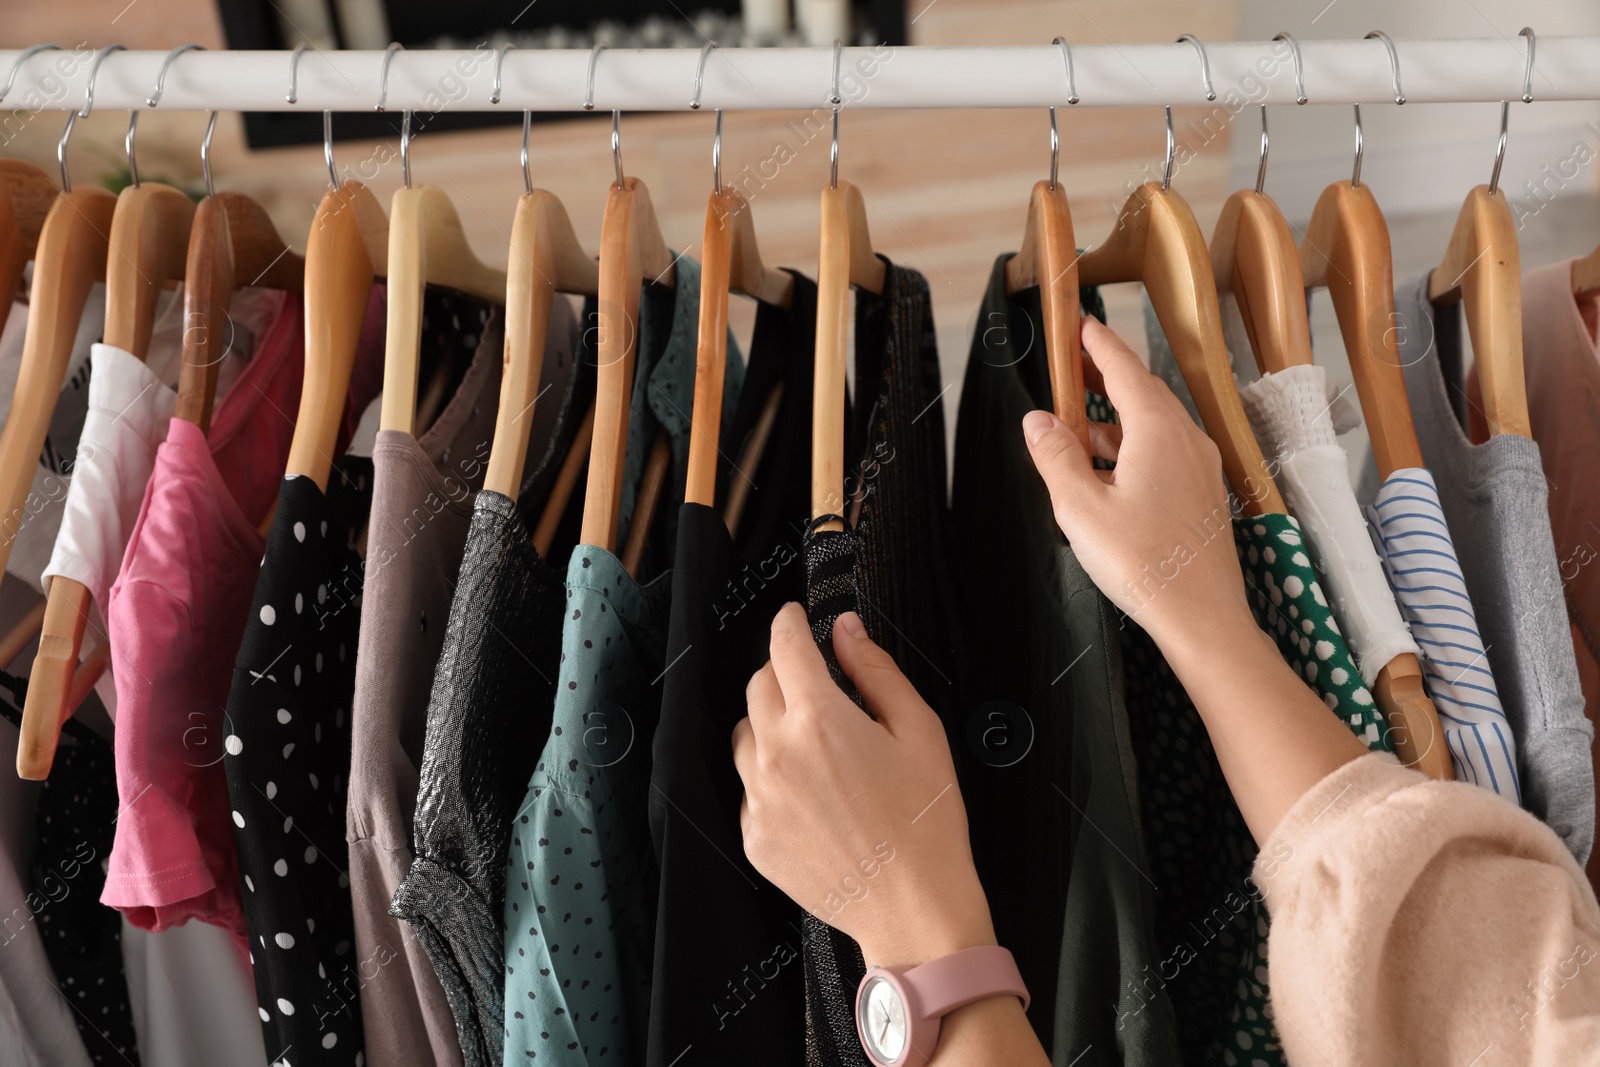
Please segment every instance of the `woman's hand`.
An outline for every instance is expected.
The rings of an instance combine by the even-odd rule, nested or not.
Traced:
[[[1049,411],[1029,412],[1022,427],[1033,459],[1049,491],[1056,520],[1091,579],[1124,612],[1144,628],[1171,657],[1199,639],[1240,627],[1253,637],[1259,634],[1249,611],[1233,539],[1230,506],[1217,447],[1194,423],[1175,396],[1108,327],[1091,317],[1082,318],[1083,353],[1097,371],[1121,421],[1121,445],[1097,438],[1095,448],[1117,463],[1114,471],[1096,471],[1074,434]]]
[[[867,716],[835,685],[815,644],[802,607],[791,602],[773,620],[769,663],[752,677],[747,691],[749,714],[733,730],[734,759],[746,791],[740,818],[747,857],[760,873],[812,913],[857,940],[870,965],[918,964],[967,947],[995,943],[992,923],[969,849],[967,820],[943,726],[886,652],[871,641],[854,612],[839,617],[832,635],[837,658],[877,719]]]

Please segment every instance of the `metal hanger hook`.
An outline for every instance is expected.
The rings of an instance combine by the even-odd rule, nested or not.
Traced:
[[[1285,31],[1278,33],[1273,37],[1273,41],[1286,41],[1291,49],[1296,91],[1296,104],[1303,105],[1308,102],[1308,97],[1305,91],[1303,76],[1303,63],[1300,48],[1297,41],[1290,32]]]
[[[212,140],[218,117],[218,112],[214,110],[209,113],[208,123],[201,147],[201,159],[207,199],[215,195],[209,156]]]
[[[1354,104],[1353,108],[1354,112],[1355,150],[1351,184],[1352,188],[1360,187],[1360,177],[1363,159],[1363,131],[1360,104]]]
[[[387,86],[391,62],[396,52],[405,48],[398,41],[390,43],[386,48],[382,60],[380,75],[380,89],[375,111],[384,113],[387,94]]]
[[[699,53],[694,80],[693,91],[689,105],[691,110],[699,110],[701,106],[704,70],[710,53],[719,47],[716,41],[708,40],[703,46]]]
[[[1075,75],[1070,46],[1065,37],[1059,36],[1052,40],[1052,44],[1059,46],[1062,53],[1066,71],[1068,87],[1067,104],[1076,105],[1080,99],[1075,88]],[[1051,152],[1050,181],[1050,189],[1053,193],[1057,186],[1060,141],[1057,124],[1056,107],[1052,105],[1049,109]]]
[[[594,93],[596,69],[600,53],[608,47],[607,42],[597,42],[592,49],[587,72],[586,91],[583,106],[584,110],[589,111],[594,110]]]
[[[411,119],[412,113],[410,109],[404,109],[402,116],[402,125],[400,145],[400,155],[402,166],[403,187],[411,190],[412,184],[410,165]]]
[[[1488,187],[1488,192],[1492,197],[1497,191],[1508,139],[1509,100],[1502,100],[1500,123],[1500,131],[1494,165]],[[1525,103],[1531,103],[1533,98],[1531,85],[1535,48],[1535,35],[1531,27],[1525,27],[1519,32],[1519,36],[1526,36],[1528,40],[1523,86],[1521,99]]]
[[[503,63],[507,52],[518,47],[514,42],[508,42],[500,47],[497,51],[493,74],[492,91],[489,103],[497,105],[501,102],[503,85],[502,76]]]
[[[173,49],[168,53],[159,69],[154,90],[146,100],[147,107],[155,108],[164,92],[164,83],[168,70],[179,55],[191,50],[204,50],[203,46],[196,43],[186,43]],[[125,139],[125,152],[129,166],[131,186],[136,187],[140,185],[135,152],[135,142],[138,118],[140,113],[135,109],[130,109],[130,119]]]
[[[692,95],[689,106],[693,111],[701,108],[704,69],[710,53],[719,47],[716,41],[708,41],[702,48],[698,59]],[[714,193],[720,195],[722,188],[720,173],[720,163],[724,112],[717,107],[712,150],[713,178]]]
[[[842,47],[841,40],[836,38],[833,43],[832,74],[829,101],[832,111],[832,131],[830,153],[830,189],[837,188],[839,145],[840,111],[843,103],[839,88]]]
[[[616,185],[619,189],[624,188],[624,175],[620,145],[620,109],[613,109],[611,138],[614,161]]]
[[[529,160],[529,140],[531,129],[531,109],[525,109],[523,113],[523,123],[520,159],[526,194],[531,194],[533,190]],[[518,47],[515,43],[509,42],[500,47],[497,52],[493,76],[493,85],[490,103],[497,105],[501,102],[503,86],[502,74],[503,62],[507,52]]]
[[[1402,105],[1407,101],[1401,86],[1400,67],[1396,48],[1392,39],[1383,30],[1375,30],[1364,35],[1364,40],[1377,39],[1381,40],[1387,50],[1394,84],[1395,104]]]
[[[1519,32],[1519,36],[1525,36],[1528,41],[1525,64],[1523,87],[1521,99],[1525,103],[1533,103],[1532,80],[1534,65],[1536,41],[1535,34],[1531,26],[1525,26]],[[4,94],[0,92],[0,99]]]
[[[1260,152],[1257,176],[1255,186],[1255,191],[1258,195],[1264,193],[1264,184],[1269,154],[1269,138],[1266,105],[1262,104],[1260,108],[1261,125]]]
[[[165,79],[170,68],[178,56],[186,52],[194,50],[206,50],[204,46],[191,42],[179,46],[171,50],[165,58],[158,72],[155,87],[152,93],[146,100],[147,107],[155,108],[164,92]]]
[[[289,90],[285,98],[287,103],[294,104],[298,103],[297,86],[297,78],[299,62],[304,52],[310,48],[309,43],[301,43],[292,52],[290,64],[290,79]]]
[[[334,159],[332,143],[332,112],[324,109],[323,115],[324,155],[330,181],[330,188],[337,190],[339,185]]]
[[[1207,102],[1215,101],[1217,97],[1213,85],[1209,65],[1209,59],[1205,46],[1195,35],[1185,34],[1177,38],[1177,43],[1189,43],[1197,50],[1202,64],[1203,85],[1205,89]]]
[[[72,190],[67,162],[66,152],[75,123],[80,118],[87,118],[92,111],[94,87],[100,65],[111,52],[125,50],[125,45],[113,44],[104,47],[97,52],[91,64],[87,82],[84,104],[80,110],[69,111],[68,119],[58,144],[57,154],[64,193]]]
[[[61,46],[53,44],[38,44],[28,48],[21,53],[13,63],[3,88],[0,88],[0,101],[3,101],[13,88],[20,69],[31,57],[44,51],[55,50],[62,50]]]
[[[1172,109],[1169,104],[1165,109],[1166,151],[1161,189],[1165,191],[1169,190],[1174,167],[1176,142],[1173,125]]]

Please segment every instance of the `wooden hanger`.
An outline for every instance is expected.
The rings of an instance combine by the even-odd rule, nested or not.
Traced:
[[[789,308],[793,294],[793,276],[764,266],[759,250],[750,206],[734,187],[722,187],[720,172],[722,110],[717,110],[713,147],[713,191],[708,198],[703,235],[702,268],[693,403],[684,500],[714,507],[727,351],[729,292],[739,292],[772,306]],[[699,78],[691,108],[699,108]],[[702,48],[701,65],[709,51],[716,46],[712,43]]]
[[[410,111],[403,114],[401,148],[405,185],[394,193],[390,210],[387,273],[388,285],[387,326],[380,427],[414,434],[415,430],[424,290],[429,285],[442,286],[494,304],[508,298],[508,273],[482,263],[470,248],[459,217],[448,196],[439,188],[427,185],[412,187],[409,175]]]
[[[1463,301],[1488,426],[1492,434],[1532,437],[1523,369],[1520,253],[1516,226],[1505,194],[1497,189],[1507,141],[1510,102],[1502,101],[1499,143],[1489,184],[1473,188],[1462,205],[1443,259],[1429,276],[1428,299],[1436,305]],[[1531,103],[1535,39],[1532,29],[1525,26],[1518,34],[1527,38],[1522,101]],[[1398,61],[1387,37],[1395,76],[1397,100],[1404,102],[1399,90]]]
[[[360,182],[348,181],[326,193],[314,216],[305,254],[305,370],[302,394],[286,468],[286,476],[306,476],[325,492],[333,461],[354,361],[365,319],[372,284],[387,264],[387,219],[374,195]]]
[[[1031,193],[1021,250],[1006,263],[1006,287],[1008,296],[1037,285],[1040,289],[1045,351],[1047,357],[1055,415],[1076,433],[1086,453],[1090,450],[1081,356],[1078,256],[1067,197],[1058,182],[1059,140],[1055,107],[1049,107],[1051,153],[1050,180],[1036,183]],[[1066,68],[1069,105],[1078,103],[1070,47],[1064,38],[1058,37],[1052,42],[1061,48]]]
[[[139,111],[131,113],[125,144],[132,183],[118,194],[112,217],[106,264],[106,313],[102,340],[143,360],[147,358],[161,291],[168,281],[183,281],[195,204],[182,192],[165,184],[139,181],[134,145]],[[41,781],[49,774],[80,666],[79,653],[93,600],[87,587],[75,580],[59,576],[50,582],[39,648],[32,668],[18,746],[18,776]],[[167,66],[163,67],[151,105],[158,101]],[[169,53],[170,59],[190,46]]]
[[[1215,279],[1204,238],[1191,211],[1179,194],[1154,181],[1137,188],[1125,203],[1109,239],[1083,255],[1078,264],[1080,285],[1095,285],[1142,280],[1209,435],[1218,445],[1227,476],[1247,516],[1287,511],[1242,407],[1222,331]]]
[[[821,241],[818,280],[818,304],[812,428],[812,519],[843,513],[847,503],[844,496],[845,400],[851,287],[882,294],[887,267],[874,251],[861,193],[851,183],[838,180],[839,113],[843,102],[839,93],[840,41],[834,41],[833,79],[830,98],[833,114],[830,184],[821,193]],[[818,530],[843,529],[837,520],[819,525]]]
[[[600,292],[599,264],[582,249],[566,209],[554,194],[534,188],[528,166],[527,142],[532,112],[525,112],[522,155],[525,192],[519,199],[512,228],[506,287],[503,292],[506,314],[503,374],[494,434],[483,488],[517,501],[520,492],[529,441],[528,425],[539,393],[543,361],[554,300],[558,292],[595,296]],[[557,505],[553,490],[544,511],[559,520],[576,480],[576,468]],[[494,102],[499,101],[499,63],[509,46],[502,46],[496,67]],[[541,555],[550,549],[547,541]]]
[[[263,208],[247,195],[225,191],[209,195],[196,208],[188,249],[185,292],[185,321],[192,325],[184,331],[176,414],[207,432],[214,402],[218,371],[230,339],[224,327],[231,295],[244,285],[303,292],[305,259],[287,248]]]
[[[613,111],[612,139],[617,180],[610,187],[602,224],[598,298],[601,316],[594,426],[581,531],[582,543],[616,551],[630,405],[638,336],[638,316],[644,279],[671,285],[674,279],[674,259],[663,238],[648,190],[639,179],[623,176],[620,153],[620,112]],[[651,517],[636,510],[631,521],[648,525]],[[590,98],[594,63],[602,46],[598,46],[591,59]]]
[[[34,258],[44,220],[57,194],[56,186],[34,165],[18,160],[0,160],[0,331],[5,327],[26,263]]]
[[[1469,193],[1459,214],[1442,262],[1429,276],[1428,298],[1437,305],[1463,301],[1488,426],[1492,434],[1532,437],[1523,367],[1520,276],[1521,272],[1516,226],[1504,193],[1479,185]]]
[[[1210,257],[1218,291],[1234,293],[1258,367],[1264,374],[1312,362],[1309,327],[1299,252],[1288,224],[1274,200],[1263,192],[1267,151],[1266,112],[1262,106],[1262,153],[1256,188],[1237,191],[1226,200],[1211,240]]]
[[[1386,478],[1396,470],[1425,466],[1411,414],[1394,324],[1392,262],[1387,225],[1368,187],[1340,181],[1327,187],[1317,202],[1300,249],[1300,264],[1307,287],[1327,285],[1335,308],[1380,476]],[[1403,762],[1438,780],[1453,780],[1454,770],[1435,705],[1428,696],[1417,656],[1406,652],[1383,666],[1373,687],[1374,698],[1390,724],[1397,754]]]

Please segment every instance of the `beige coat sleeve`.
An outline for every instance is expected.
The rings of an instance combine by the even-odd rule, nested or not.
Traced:
[[[1385,755],[1364,756],[1328,776],[1297,802],[1260,851],[1254,870],[1272,918],[1267,961],[1274,1018],[1291,1065],[1376,1065],[1479,1067],[1600,1064],[1600,907],[1580,868],[1555,833],[1537,819],[1485,789],[1464,783],[1431,781]]]

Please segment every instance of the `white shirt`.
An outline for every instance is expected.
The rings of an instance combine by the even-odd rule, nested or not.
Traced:
[[[1399,654],[1420,652],[1399,610],[1368,532],[1348,474],[1348,460],[1335,435],[1323,367],[1300,364],[1262,377],[1239,390],[1245,409],[1265,452],[1290,513],[1299,520],[1332,600],[1335,617],[1342,627],[1364,682],[1371,687],[1382,669]]]

